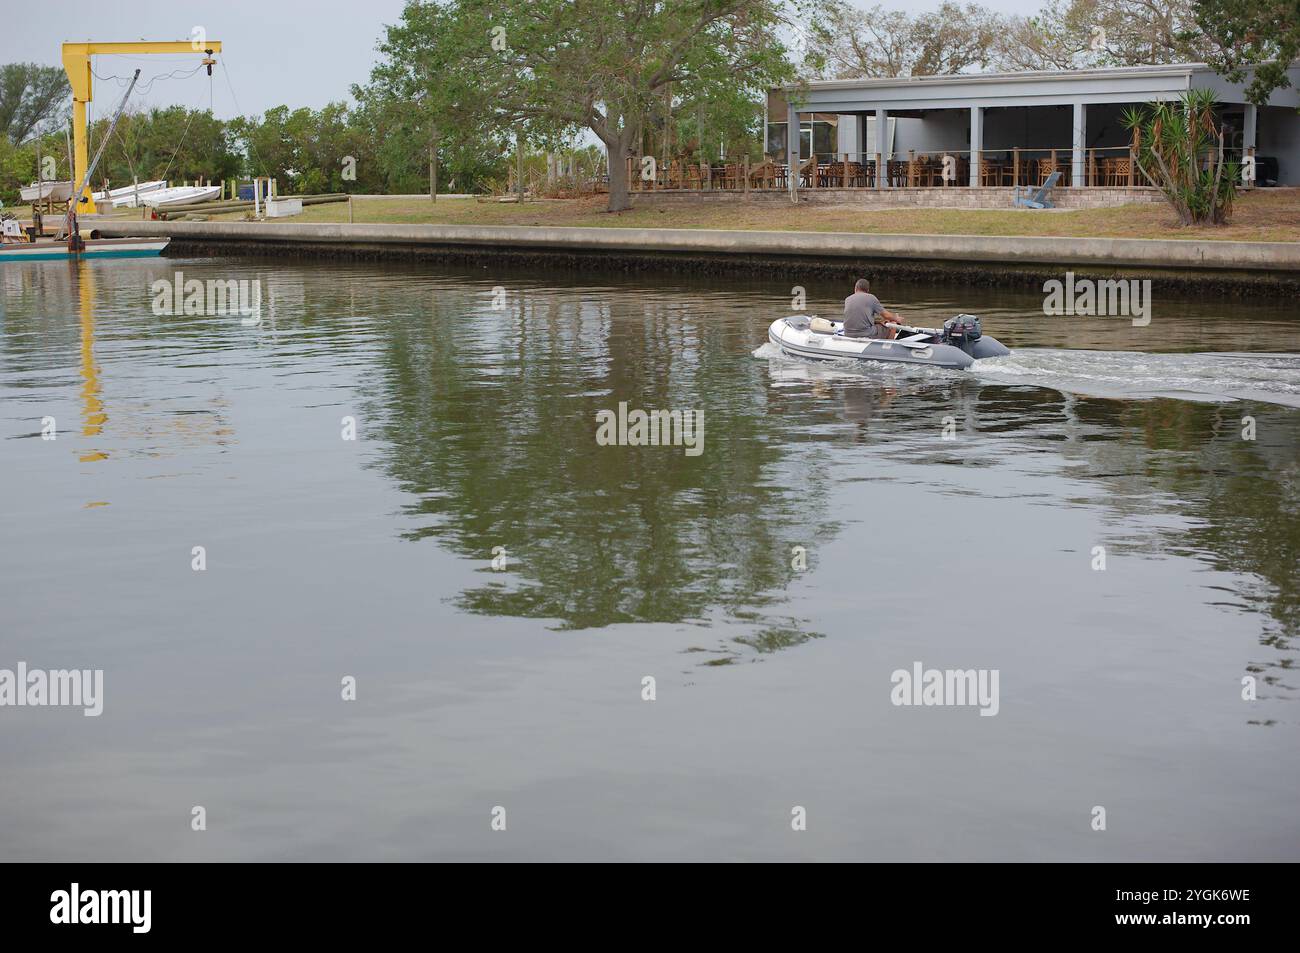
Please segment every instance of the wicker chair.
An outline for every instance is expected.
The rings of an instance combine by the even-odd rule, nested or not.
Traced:
[[[1040,186],[1046,183],[1052,174],[1060,172],[1059,186],[1069,186],[1070,170],[1070,163],[1047,158],[1037,160],[1036,184]]]
[[[942,184],[942,158],[927,155],[918,160],[914,175],[914,183],[921,187],[935,187]]]
[[[813,186],[812,176],[816,174],[817,164],[816,156],[812,156],[800,165],[798,171],[800,187],[808,188]]]
[[[749,184],[751,188],[767,188],[774,177],[775,169],[775,163],[770,160],[766,160],[749,170]]]
[[[985,160],[981,167],[981,184],[985,186],[999,187],[1012,185],[1014,173],[1012,165],[1000,160]]]

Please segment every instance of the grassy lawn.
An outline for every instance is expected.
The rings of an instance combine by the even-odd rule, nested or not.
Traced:
[[[686,204],[663,208],[644,207],[613,214],[604,211],[604,197],[534,201],[519,205],[469,199],[440,199],[436,204],[422,199],[355,199],[355,222],[382,223],[688,228],[964,235],[1095,237],[1257,241],[1300,241],[1300,189],[1263,189],[1240,196],[1229,226],[1181,228],[1166,205],[1138,205],[1105,209],[1035,211],[901,208],[872,210],[849,206],[813,206],[747,202]],[[349,214],[346,203],[309,207],[292,222],[346,222]],[[213,220],[240,220],[243,213],[213,216]]]

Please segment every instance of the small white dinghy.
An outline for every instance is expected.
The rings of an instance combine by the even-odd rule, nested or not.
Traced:
[[[50,200],[56,202],[67,202],[71,196],[73,185],[70,181],[37,181],[28,186],[20,188],[20,198],[22,202],[32,202]]]
[[[138,207],[146,196],[167,188],[167,182],[163,180],[155,180],[94,193],[93,198],[97,206],[109,205],[113,208],[133,208]]]
[[[213,186],[184,186],[161,189],[141,197],[141,203],[147,207],[157,208],[198,203],[216,199],[221,195],[221,185]]]
[[[966,369],[979,359],[1008,355],[1010,351],[995,339],[982,333],[978,316],[963,314],[947,320],[942,328],[930,329],[891,324],[899,333],[897,339],[889,340],[844,336],[842,323],[799,314],[777,320],[769,327],[769,339],[788,355],[819,360],[920,364],[951,369]]]

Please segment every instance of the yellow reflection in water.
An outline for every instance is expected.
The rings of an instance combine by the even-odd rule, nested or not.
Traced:
[[[88,262],[79,258],[75,262],[79,299],[81,335],[80,373],[84,383],[81,390],[83,409],[83,437],[99,437],[108,418],[100,394],[99,368],[94,356],[95,314],[95,284],[92,270]],[[109,454],[96,450],[91,450],[80,455],[81,462],[91,462],[107,459]]]

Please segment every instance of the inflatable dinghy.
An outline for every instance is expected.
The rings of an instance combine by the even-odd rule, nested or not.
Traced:
[[[983,334],[977,315],[961,314],[945,322],[942,328],[930,329],[890,324],[899,331],[896,340],[886,340],[844,336],[842,322],[800,315],[778,319],[769,327],[769,339],[787,355],[822,360],[919,364],[952,369],[968,369],[976,360],[1007,355],[1011,351],[992,337]]]

